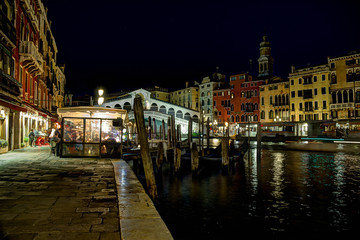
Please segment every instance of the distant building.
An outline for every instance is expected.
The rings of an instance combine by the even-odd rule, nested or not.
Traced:
[[[186,82],[185,87],[184,89],[180,89],[172,92],[170,94],[170,103],[174,104],[191,109],[197,111],[199,111],[199,84],[196,82],[193,83],[193,85],[190,85],[189,82]]]
[[[209,76],[203,78],[202,82],[199,85],[200,107],[200,112],[204,114],[205,119],[209,118],[211,122],[214,118],[213,113],[214,115],[213,108],[213,90],[217,88],[221,88],[224,85],[225,81],[225,75],[217,72]]]
[[[152,98],[167,102],[171,101],[170,100],[170,94],[167,88],[162,88],[158,86],[153,87],[155,88],[151,88],[145,89],[151,92],[151,96]]]
[[[360,119],[360,51],[353,51],[348,54],[338,57],[328,58],[328,63],[330,71],[330,85],[331,103],[330,108],[332,117],[334,120],[353,119]]]
[[[330,87],[329,68],[327,64],[322,65],[312,66],[296,69],[293,67],[289,76],[290,82],[290,98],[291,120],[298,122],[306,122],[314,120],[330,120],[330,92],[329,94]]]

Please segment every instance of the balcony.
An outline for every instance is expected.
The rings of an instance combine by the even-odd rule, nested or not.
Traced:
[[[38,50],[38,49],[32,41],[21,41],[19,49],[20,57],[20,61],[22,65],[28,69],[30,73],[35,75],[39,75],[44,72],[43,71],[43,65],[42,67],[43,60],[41,55]]]
[[[31,3],[30,4],[31,0],[20,0],[20,1],[22,5],[29,17],[31,22],[32,22],[33,26],[35,27],[38,32],[39,30],[39,21],[37,17],[34,9]]]
[[[21,93],[20,88],[23,86],[11,76],[2,71],[0,71],[0,89],[4,90],[6,92],[18,97]]]
[[[16,47],[16,29],[6,15],[1,11],[0,12],[0,39],[4,39],[6,43],[9,47],[14,48]]]
[[[354,103],[340,103],[336,104],[330,104],[330,109],[333,110],[345,109],[350,108],[354,108]]]

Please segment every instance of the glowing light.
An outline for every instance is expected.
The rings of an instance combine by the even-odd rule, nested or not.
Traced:
[[[104,98],[103,97],[99,97],[98,100],[98,105],[102,105],[104,101]]]
[[[98,91],[98,95],[101,96],[103,95],[104,91],[103,89],[99,89]]]

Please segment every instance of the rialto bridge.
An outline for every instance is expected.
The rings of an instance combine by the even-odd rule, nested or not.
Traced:
[[[155,120],[157,132],[159,131],[163,119],[166,124],[170,115],[175,116],[175,124],[181,126],[181,130],[182,134],[187,134],[188,130],[188,121],[191,117],[193,121],[193,132],[198,132],[198,122],[200,118],[199,112],[163,101],[157,99],[151,98],[151,92],[143,89],[138,89],[120,97],[114,98],[108,100],[103,103],[103,107],[113,108],[124,109],[129,111],[129,121],[135,120],[133,111],[134,102],[134,98],[139,95],[143,101],[144,113],[144,117],[146,121],[150,117]]]

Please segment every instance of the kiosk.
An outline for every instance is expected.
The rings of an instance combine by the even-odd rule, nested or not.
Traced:
[[[58,114],[61,119],[61,126],[60,157],[121,157],[123,137],[123,130],[129,121],[128,120],[127,110],[117,109],[89,106],[84,106],[80,107],[67,107],[58,109]]]

